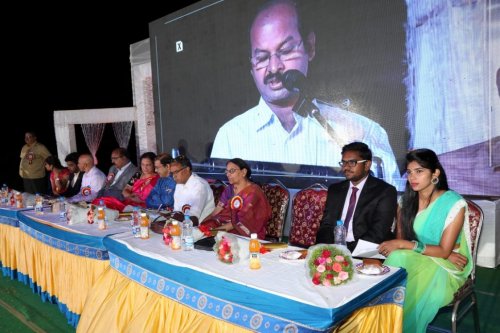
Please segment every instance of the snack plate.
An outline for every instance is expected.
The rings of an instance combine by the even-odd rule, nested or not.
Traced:
[[[279,254],[279,258],[283,260],[290,261],[292,262],[304,260],[306,256],[307,252],[295,250],[287,250],[289,251],[284,251]]]
[[[376,273],[368,272],[363,270],[363,263],[357,263],[355,266],[358,273],[365,275],[375,276],[379,275],[383,275],[389,272],[390,272],[390,268],[388,266],[382,265],[381,268],[382,269],[380,273]]]

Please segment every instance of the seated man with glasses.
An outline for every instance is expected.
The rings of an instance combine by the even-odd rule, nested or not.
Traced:
[[[248,161],[256,161],[334,167],[339,160],[341,147],[349,142],[362,141],[371,144],[374,155],[373,172],[395,185],[401,176],[386,132],[378,123],[361,115],[341,109],[317,100],[311,101],[332,129],[332,137],[312,115],[294,112],[294,107],[302,101],[299,91],[287,89],[283,83],[284,72],[295,70],[307,76],[309,66],[315,55],[316,36],[300,9],[293,1],[280,1],[270,1],[259,9],[250,29],[250,61],[251,67],[250,72],[261,97],[258,105],[229,121],[220,128],[216,136],[210,157],[228,159],[238,156]]]
[[[382,180],[374,177],[369,173],[372,161],[372,152],[366,144],[361,142],[354,142],[342,147],[342,159],[339,163],[347,180],[331,185],[328,190],[328,194],[322,221],[316,237],[316,243],[334,243],[334,230],[337,220],[342,220],[347,231],[346,241],[349,250],[353,251],[359,239],[379,244],[384,241],[393,239],[392,227],[396,216],[397,204],[397,192],[394,186],[388,184]]]
[[[176,157],[170,165],[170,171],[176,183],[174,195],[174,211],[182,212],[184,213],[185,208],[189,208],[189,214],[194,226],[198,225],[199,221],[202,221],[213,212],[215,207],[213,193],[207,181],[196,174],[192,172],[192,165],[190,161],[187,157],[181,155]]]
[[[239,158],[235,158],[227,162],[225,172],[230,185],[226,187],[217,206],[213,212],[202,224],[207,226],[211,229],[221,230],[248,237],[253,233],[257,233],[259,239],[265,239],[267,223],[271,217],[272,212],[271,207],[267,199],[260,186],[256,184],[250,179],[251,173],[251,169],[245,161]]]
[[[139,171],[135,165],[133,165],[128,156],[128,151],[124,148],[115,148],[111,154],[111,160],[113,164],[110,168],[107,176],[105,184],[96,197],[113,197],[119,200],[124,200],[122,192],[125,187],[134,174]]]

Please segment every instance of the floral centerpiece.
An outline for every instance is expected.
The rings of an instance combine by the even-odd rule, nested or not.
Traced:
[[[306,260],[306,267],[309,276],[312,280],[314,285],[333,286],[344,284],[351,280],[353,278],[354,272],[351,254],[346,248],[334,245],[319,244],[309,248]]]
[[[233,248],[234,242],[228,237],[222,237],[214,246],[214,250],[217,254],[217,258],[224,263],[231,264],[233,263],[235,259],[235,255],[233,253],[234,249]]]
[[[245,262],[249,257],[249,240],[241,237],[238,237],[233,234],[225,232],[219,231],[215,237],[216,242],[213,248],[215,252],[218,259],[224,263],[231,264],[236,264],[240,262]]]

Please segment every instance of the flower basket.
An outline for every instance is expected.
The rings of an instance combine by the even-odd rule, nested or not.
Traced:
[[[342,246],[327,244],[319,244],[309,248],[305,263],[308,276],[314,285],[331,286],[336,286],[344,284],[352,280],[355,272],[350,251],[346,248]]]

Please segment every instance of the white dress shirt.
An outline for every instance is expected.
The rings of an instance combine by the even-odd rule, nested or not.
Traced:
[[[367,180],[368,176],[366,176],[359,184],[355,185],[353,185],[351,181],[350,186],[346,196],[343,208],[342,215],[342,220],[345,224],[345,219],[346,217],[349,204],[350,198],[352,192],[352,188],[355,187],[359,189],[356,193],[356,202],[352,216],[351,221],[349,222],[346,239],[347,242],[351,242],[355,240],[354,238],[353,231],[354,217],[357,205],[359,200],[360,194]]]
[[[381,159],[385,181],[401,189],[399,170],[385,130],[377,123],[361,115],[334,107],[321,101],[314,101],[323,116],[330,124],[336,136],[332,138],[316,119],[309,116],[303,117],[294,113],[296,124],[290,132],[286,131],[281,124],[278,118],[261,97],[258,105],[224,124],[219,130],[214,142],[211,157],[228,159],[239,157],[245,160],[254,161],[337,167],[341,157],[341,148],[348,143],[359,141],[366,143],[372,151],[375,160]],[[376,163],[372,163],[372,170],[377,174]]]
[[[174,197],[174,211],[182,211],[182,207],[185,205],[190,205],[190,215],[198,217],[199,221],[202,222],[206,217],[212,213],[215,208],[213,192],[207,181],[193,172],[185,184],[177,184],[175,188]]]

